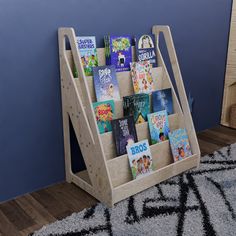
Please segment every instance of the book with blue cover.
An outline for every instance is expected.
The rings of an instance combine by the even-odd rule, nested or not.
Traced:
[[[189,142],[188,136],[186,130],[187,129],[178,129],[171,132],[169,134],[169,138],[172,154],[175,162],[186,158],[192,155],[191,148]]]
[[[76,37],[77,43],[80,53],[83,66],[84,70],[86,76],[91,76],[92,74],[92,68],[96,66],[98,66],[98,59],[96,45],[96,41],[95,36],[78,36],[80,37]]]
[[[155,36],[152,34],[146,34],[142,35],[139,35],[135,36],[135,41],[136,55],[137,61],[144,61],[148,60],[153,65],[151,66],[156,67],[157,65],[156,51],[155,40]]]
[[[173,106],[172,93],[171,88],[167,88],[169,89],[165,89],[152,92],[152,104],[153,112],[162,111],[162,110],[166,110],[168,115],[173,114]]]
[[[144,140],[133,144],[126,147],[130,166],[133,178],[134,179],[136,179],[144,176],[153,172],[153,168],[154,170],[152,157],[149,145],[148,140]]]
[[[132,62],[132,51],[131,40],[131,36],[127,35],[119,36],[115,36],[109,35],[104,37],[105,49],[106,64],[109,65],[113,65],[116,67],[116,71],[118,72],[123,71],[129,71],[130,69],[130,62]]]
[[[111,131],[112,129],[111,125],[111,121],[115,118],[115,109],[114,100],[108,100],[110,101],[97,102],[93,103],[93,106],[96,119],[100,134]]]
[[[147,121],[147,114],[151,113],[150,112],[150,108],[149,95],[147,94],[134,94],[136,95],[132,95],[123,97],[123,104],[124,114],[125,116],[129,115],[133,115],[135,123],[137,124],[140,123]]]
[[[138,62],[134,62],[130,63],[131,72],[131,76],[133,84],[133,86],[135,94],[144,93],[148,93],[148,94],[154,91],[154,84],[152,76],[152,67],[149,61],[142,61]]]
[[[133,116],[128,116],[118,119],[112,120],[111,124],[112,126],[112,130],[113,136],[115,143],[117,156],[123,155],[127,153],[126,150],[126,146],[129,145],[130,145],[138,141],[137,137],[136,128],[134,123]]]
[[[116,77],[116,73],[114,64],[109,66],[104,66],[94,67],[93,70],[94,85],[96,96],[98,102],[103,101],[114,99],[115,100],[120,100],[120,96],[118,83]]]
[[[167,140],[168,140],[169,127],[168,116],[166,110],[162,110],[164,111],[155,112],[155,113],[148,114],[148,121],[151,139],[151,143],[154,144]]]

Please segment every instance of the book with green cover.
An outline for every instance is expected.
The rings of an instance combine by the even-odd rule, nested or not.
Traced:
[[[96,41],[95,36],[78,36],[80,37],[76,37],[78,48],[80,52],[82,62],[84,70],[86,76],[91,76],[92,74],[92,68],[98,66],[98,59],[96,45]],[[78,75],[77,71],[75,71],[75,75],[79,76]]]
[[[150,108],[149,95],[147,94],[134,94],[136,95],[127,96],[123,97],[123,102],[124,114],[125,116],[132,115],[134,116],[134,120],[136,124],[145,122],[146,120],[147,122],[147,114],[151,113],[150,112]]]

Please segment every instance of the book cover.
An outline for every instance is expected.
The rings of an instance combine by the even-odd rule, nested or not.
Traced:
[[[169,89],[166,89],[155,91],[152,93],[152,104],[153,112],[162,111],[162,110],[166,110],[168,115],[173,114],[173,106],[172,93],[171,88],[167,88]]]
[[[148,121],[151,139],[151,143],[154,144],[167,140],[168,140],[169,127],[168,116],[166,110],[162,110],[164,111],[155,112],[155,113],[148,114]]]
[[[149,61],[142,61],[140,62],[134,62],[130,63],[131,71],[131,76],[133,84],[135,94],[142,93],[151,93],[154,89],[154,85],[152,75],[152,69],[151,65]]]
[[[112,130],[115,143],[117,156],[119,156],[127,153],[126,148],[127,145],[130,145],[138,141],[137,136],[136,130],[133,118],[132,116],[127,116],[129,117],[119,118],[121,119],[112,120],[111,124],[112,126]]]
[[[155,40],[155,36],[152,34],[146,34],[144,35],[139,35],[135,36],[135,44],[137,61],[144,61],[149,60],[153,67],[155,67],[157,66],[156,52]]]
[[[113,99],[116,100],[120,100],[120,96],[118,83],[116,77],[116,73],[114,65],[109,65],[111,66],[103,66],[95,67],[93,68],[93,72],[94,84],[97,101],[104,101]]]
[[[145,175],[150,174],[153,170],[153,164],[152,157],[150,149],[148,142],[148,140],[144,140],[139,142],[138,142],[126,147],[127,149],[128,157],[133,179],[139,178]]]
[[[108,100],[110,101],[98,102],[93,103],[93,106],[97,123],[100,133],[100,134],[111,131],[112,130],[111,123],[112,119],[116,118],[115,117],[115,108],[114,101],[112,100]]]
[[[86,76],[91,76],[92,74],[92,68],[96,66],[98,66],[98,59],[96,45],[96,40],[94,36],[83,36],[81,37],[76,37],[77,43],[79,49],[84,70]]]
[[[140,123],[147,121],[147,114],[151,113],[150,112],[150,108],[149,95],[147,94],[134,94],[136,95],[127,96],[123,97],[123,104],[124,114],[125,116],[129,115],[133,115],[135,123],[137,124]]]
[[[132,54],[131,37],[127,35],[123,36],[109,36],[104,36],[105,48],[106,64],[109,65],[115,65],[116,69],[117,72],[124,71],[129,71],[130,69],[130,62],[132,62]]]
[[[171,132],[169,134],[169,139],[173,157],[175,162],[176,161],[181,160],[192,155],[192,154],[187,134],[186,129],[178,129]]]

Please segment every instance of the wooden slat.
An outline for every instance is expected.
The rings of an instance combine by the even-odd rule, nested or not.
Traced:
[[[106,158],[108,160],[116,157],[116,152],[114,140],[112,134],[112,132],[108,132],[103,134],[102,133],[101,138],[102,142]],[[138,141],[145,140],[143,139],[148,139],[150,143],[150,137],[148,125],[148,122],[143,122],[145,123],[137,124],[136,123],[136,128],[138,139]],[[173,114],[168,116],[170,126],[170,130],[172,131],[176,129],[181,127],[180,124],[178,116],[178,114]]]
[[[130,71],[125,71],[127,72],[117,72],[116,75],[119,87],[119,90],[121,98],[125,96],[133,95],[134,93],[133,85],[132,81],[130,77]],[[155,67],[157,68],[152,68],[152,73],[154,84],[154,89],[157,90],[168,88],[164,86],[162,78],[163,75],[161,67]],[[90,95],[92,101],[95,102],[97,101],[95,92],[94,87],[94,81],[92,76],[87,76],[86,79],[87,79]],[[75,79],[77,86],[79,86],[79,81]]]
[[[113,187],[116,187],[120,185],[128,182],[132,180],[132,177],[128,160],[128,155],[124,155],[107,161],[108,165],[109,171],[113,185]],[[152,156],[154,169],[157,170],[172,163],[173,159],[170,148],[169,141],[165,141],[160,143],[152,145],[150,147],[151,152]]]

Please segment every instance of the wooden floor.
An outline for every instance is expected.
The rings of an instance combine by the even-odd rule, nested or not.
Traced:
[[[43,189],[33,193],[22,196],[10,201],[0,204],[0,236],[21,236],[26,235],[40,228],[44,225],[66,217],[74,212],[78,212],[85,208],[89,207],[96,203],[96,200],[85,192],[74,185],[63,182],[59,184]],[[220,126],[204,131],[198,134],[198,138],[202,155],[209,154],[229,144],[236,142],[236,130],[231,129]]]

